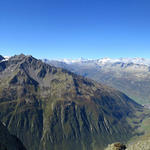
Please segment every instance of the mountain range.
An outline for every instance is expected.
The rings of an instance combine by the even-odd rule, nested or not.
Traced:
[[[93,63],[101,65],[104,64],[102,65],[113,63],[120,63],[118,62],[127,63],[132,63],[137,64],[150,65],[150,59],[140,58],[141,57],[136,57],[134,58],[120,58],[116,59],[108,58],[92,59],[86,59],[82,58],[76,59],[64,59],[66,58],[62,59],[51,59],[53,60],[44,59],[44,61],[54,61],[63,62],[67,64],[78,63]]]
[[[137,102],[148,107],[149,107],[150,101],[150,59],[138,58],[124,58],[116,59],[104,58],[100,58],[102,59],[91,60],[87,59],[67,60],[69,59],[55,60],[49,60],[45,59],[43,60],[44,62],[55,66],[58,67],[64,68],[68,70],[83,76],[86,77],[90,78],[94,80],[112,87],[123,92],[133,99]]]
[[[28,150],[56,150],[60,149],[69,150],[101,150],[109,144],[118,141],[122,142],[122,141],[126,142],[130,139],[135,136],[143,135],[145,133],[143,132],[135,130],[140,127],[142,123],[149,115],[143,106],[140,105],[123,93],[110,87],[104,85],[95,81],[73,73],[64,69],[55,67],[45,63],[29,55],[27,56],[22,54],[13,56],[8,59],[2,58],[0,62],[0,119],[5,125],[11,133],[19,138]]]

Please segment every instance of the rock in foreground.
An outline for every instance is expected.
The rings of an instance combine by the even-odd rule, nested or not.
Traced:
[[[108,147],[104,150],[125,150],[126,149],[126,145],[125,145],[121,143],[115,143],[108,145]]]

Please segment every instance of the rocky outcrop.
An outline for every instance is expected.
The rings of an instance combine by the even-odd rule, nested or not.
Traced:
[[[119,143],[115,143],[108,145],[108,147],[104,150],[126,150],[126,145],[123,144],[118,142]]]

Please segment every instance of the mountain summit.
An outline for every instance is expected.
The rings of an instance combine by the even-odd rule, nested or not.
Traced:
[[[126,141],[137,133],[134,131],[140,122],[136,122],[133,126],[128,120],[136,119],[137,115],[143,111],[143,107],[132,100],[124,94],[112,88],[75,74],[63,69],[54,67],[34,58],[34,57],[21,54],[11,57],[6,61],[0,62],[0,120],[5,123],[11,133],[20,138],[28,150],[59,150],[57,149],[74,150],[102,150],[107,144],[118,141]],[[143,119],[139,115],[138,118]]]

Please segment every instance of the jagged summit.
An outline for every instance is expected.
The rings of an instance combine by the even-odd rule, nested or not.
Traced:
[[[26,59],[35,59],[35,58],[31,56],[33,55],[28,55],[20,54],[19,55],[15,55],[9,58],[9,61],[13,61],[14,59],[14,61],[16,60],[19,61],[17,60],[22,61]]]

